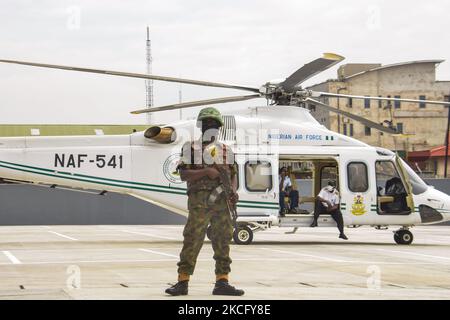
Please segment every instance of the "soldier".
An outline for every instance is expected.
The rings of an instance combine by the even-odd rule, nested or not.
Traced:
[[[229,256],[230,246],[233,230],[232,221],[227,204],[236,205],[238,198],[236,191],[237,181],[237,171],[233,153],[229,147],[217,141],[219,129],[223,124],[222,116],[217,109],[209,107],[201,110],[197,119],[197,125],[202,131],[202,137],[200,141],[187,142],[183,145],[181,159],[178,167],[182,181],[187,181],[188,206],[189,212],[188,219],[183,232],[184,239],[183,246],[178,264],[178,282],[164,292],[173,296],[188,295],[188,282],[194,271],[196,261],[204,240],[208,225],[211,225],[211,239],[214,252],[216,281],[212,295],[223,295],[240,296],[244,294],[243,290],[238,289],[228,284],[228,275],[230,271],[230,265],[232,261]],[[223,166],[230,175],[233,189],[228,204],[224,193],[217,166]]]

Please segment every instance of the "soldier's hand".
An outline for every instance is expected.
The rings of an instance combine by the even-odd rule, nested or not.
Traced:
[[[212,167],[209,167],[205,169],[206,171],[207,176],[211,179],[217,179],[215,178],[219,177],[220,173],[219,172],[216,168]]]
[[[230,197],[230,201],[234,204],[236,204],[238,202],[239,198],[239,197],[238,193],[233,193]]]

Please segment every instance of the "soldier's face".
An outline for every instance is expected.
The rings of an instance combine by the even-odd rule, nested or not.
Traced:
[[[220,125],[216,120],[212,119],[204,119],[202,122],[202,128],[203,140],[209,140],[213,137],[217,136],[219,132]]]

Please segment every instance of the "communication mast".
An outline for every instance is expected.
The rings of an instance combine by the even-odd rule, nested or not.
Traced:
[[[146,58],[147,70],[147,74],[152,74],[152,62],[151,45],[151,41],[149,37],[149,28],[147,25],[147,30],[146,51]],[[151,108],[154,104],[153,97],[153,80],[149,79],[145,81],[146,89],[146,104],[147,108]],[[151,113],[147,113],[147,122],[151,124]]]

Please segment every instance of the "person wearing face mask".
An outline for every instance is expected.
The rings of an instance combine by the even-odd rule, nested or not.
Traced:
[[[228,283],[229,278],[231,259],[229,253],[233,230],[233,226],[228,205],[236,206],[239,197],[236,192],[237,184],[237,169],[232,150],[224,144],[218,141],[219,130],[223,123],[222,116],[217,109],[209,107],[201,110],[197,119],[197,125],[202,131],[201,139],[187,142],[183,145],[178,169],[182,181],[187,181],[188,206],[189,214],[183,233],[184,240],[178,264],[178,282],[164,291],[171,296],[188,295],[188,283],[194,271],[198,255],[203,244],[208,226],[211,225],[211,240],[214,253],[216,281],[212,294],[217,295],[240,296],[244,294],[243,290],[237,289]],[[219,166],[221,170],[230,175],[232,192],[224,192],[224,185],[220,179]],[[231,195],[227,201],[226,194]]]
[[[329,180],[327,186],[321,189],[317,197],[316,202],[316,207],[314,211],[314,219],[310,227],[316,227],[318,226],[317,222],[319,215],[323,213],[330,214],[337,224],[338,229],[340,233],[339,238],[346,240],[348,240],[347,236],[344,233],[344,227],[343,218],[339,208],[340,199],[339,198],[339,194],[336,188],[336,180]]]

